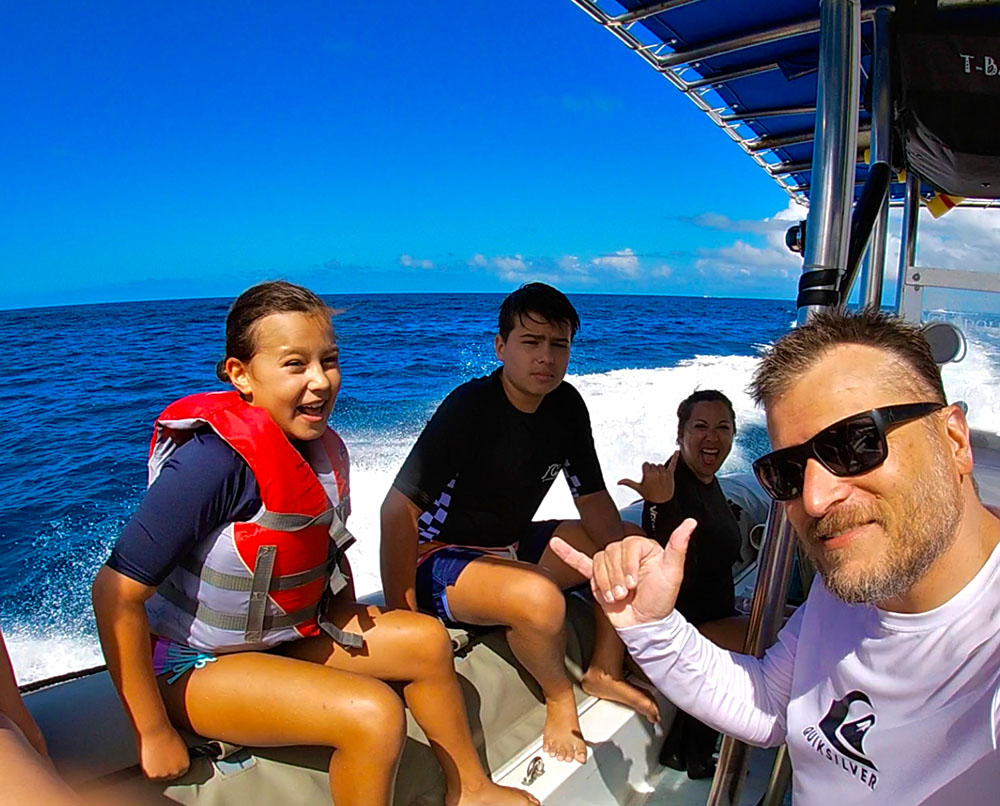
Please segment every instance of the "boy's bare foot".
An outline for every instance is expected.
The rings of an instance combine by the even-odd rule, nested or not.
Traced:
[[[445,806],[539,806],[540,802],[535,797],[524,791],[516,788],[500,786],[487,779],[481,787],[473,789],[464,789],[456,799],[445,797]]]
[[[591,667],[584,675],[581,682],[581,686],[586,693],[599,698],[620,703],[629,707],[646,717],[649,722],[657,724],[660,718],[658,706],[653,696],[646,691],[630,684],[620,677],[616,677],[604,671]]]
[[[575,699],[571,691],[559,698],[547,698],[546,703],[547,714],[543,734],[543,750],[553,757],[559,760],[586,762],[587,750],[580,727]]]

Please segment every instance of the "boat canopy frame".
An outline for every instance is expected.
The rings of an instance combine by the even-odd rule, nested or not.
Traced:
[[[816,0],[774,0],[769,4],[728,5],[726,10],[752,18],[778,9],[767,25],[698,39],[679,15],[713,0],[671,0],[643,5],[643,0],[618,0],[625,13],[607,13],[599,0],[572,0],[684,93],[793,199],[810,207],[801,240],[803,266],[797,302],[800,325],[820,311],[844,307],[859,274],[861,304],[880,306],[883,296],[889,205],[896,201],[904,206],[895,309],[908,318],[920,322],[925,287],[1000,292],[1000,275],[916,267],[917,227],[922,196],[934,194],[913,169],[899,176],[892,169],[891,141],[893,136],[891,4],[866,0],[819,0],[819,18],[807,17],[805,12],[816,7]],[[794,555],[794,537],[782,502],[771,502],[760,555],[745,652],[761,657],[781,627]],[[726,735],[707,804],[729,806],[739,802],[751,748]],[[774,806],[782,801],[791,776],[787,753],[779,753],[763,803]],[[764,82],[777,71],[783,73],[773,92],[739,92],[751,82]],[[815,35],[815,59],[787,46],[790,42]],[[998,200],[963,200],[967,206],[994,206]],[[803,78],[809,84],[795,92],[781,92]],[[801,73],[789,76],[789,63],[799,61]],[[703,15],[703,29],[722,24]],[[810,115],[812,127],[798,119]]]
[[[812,192],[812,148],[814,144],[820,22],[815,0],[773,0],[768,4],[745,4],[745,10],[735,6],[740,19],[727,34],[713,35],[705,20],[714,0],[668,0],[651,4],[638,0],[571,0],[666,79],[736,143],[760,167],[796,202],[807,204]],[[885,0],[861,0],[860,112],[856,135],[858,150],[856,184],[863,185],[870,162],[889,162],[892,123],[889,28],[894,6]],[[889,205],[903,205],[905,197],[905,177],[899,176],[890,183]],[[751,21],[757,16],[765,19],[748,30],[738,30],[739,23]],[[993,206],[989,200],[965,199],[963,206]],[[885,224],[878,224],[874,239],[877,248],[885,236]],[[924,199],[933,195],[936,189],[927,183],[920,188]],[[788,102],[750,103],[761,96]],[[873,281],[871,273],[863,272],[864,282]],[[698,17],[698,7],[707,10]]]

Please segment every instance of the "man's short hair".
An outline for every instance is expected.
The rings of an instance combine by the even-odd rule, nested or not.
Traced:
[[[526,283],[507,296],[500,307],[498,321],[498,332],[505,342],[517,321],[522,321],[524,316],[531,315],[551,323],[567,324],[571,330],[571,338],[575,337],[580,325],[579,317],[573,305],[565,295],[553,287],[540,282]]]
[[[912,391],[926,400],[947,403],[939,368],[919,327],[871,306],[850,313],[828,311],[817,314],[806,324],[787,333],[765,351],[752,379],[749,392],[757,404],[766,406],[786,392],[802,375],[834,348],[850,344],[872,347],[892,354],[900,364],[899,377],[891,379],[910,387]]]

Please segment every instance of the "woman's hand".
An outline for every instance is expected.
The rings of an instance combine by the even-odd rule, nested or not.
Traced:
[[[171,725],[167,724],[163,728],[139,736],[138,740],[141,769],[146,777],[155,781],[162,781],[176,778],[186,773],[190,765],[190,758],[187,745],[179,734]]]
[[[642,477],[639,482],[629,479],[621,479],[618,484],[632,489],[641,495],[643,499],[651,503],[663,503],[672,499],[674,494],[674,474],[679,457],[679,451],[675,451],[669,461],[665,464],[660,464],[645,462],[642,466]]]

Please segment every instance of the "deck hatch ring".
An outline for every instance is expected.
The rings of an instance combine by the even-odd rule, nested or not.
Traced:
[[[545,771],[544,763],[541,756],[535,756],[529,763],[527,767],[525,776],[521,782],[523,786],[529,786],[534,783],[537,779],[543,775]]]

